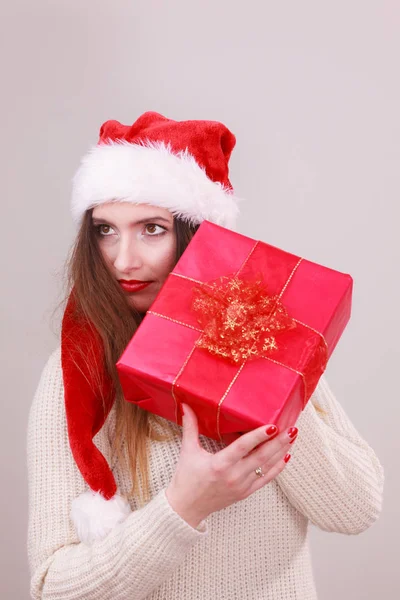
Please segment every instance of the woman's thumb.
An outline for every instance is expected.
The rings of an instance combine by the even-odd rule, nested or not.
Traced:
[[[183,416],[182,420],[183,430],[182,441],[182,445],[189,446],[187,445],[195,446],[199,446],[199,441],[198,437],[199,433],[198,428],[198,423],[196,415],[192,408],[186,404],[182,404]]]

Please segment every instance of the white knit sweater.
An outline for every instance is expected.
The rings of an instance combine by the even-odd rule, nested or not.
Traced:
[[[179,456],[181,440],[149,443],[152,499],[145,507],[138,509],[135,498],[131,499],[132,513],[103,540],[87,545],[80,543],[70,519],[71,501],[87,488],[71,456],[67,434],[59,348],[53,353],[44,369],[30,413],[28,432],[29,510],[28,550],[31,573],[31,595],[37,600],[216,600],[314,600],[316,595],[308,542],[308,521],[326,531],[350,534],[360,534],[376,521],[381,511],[384,475],[383,468],[373,450],[358,433],[331,392],[324,377],[297,422],[299,430],[298,438],[291,448],[292,458],[278,477],[248,498],[207,517],[205,531],[194,529],[171,509],[165,494]],[[114,411],[95,439],[96,444],[110,462],[110,441],[115,423]],[[114,463],[113,470],[120,493],[127,493],[131,484],[129,474]],[[224,447],[219,443],[200,435],[202,446],[213,453]],[[315,401],[327,414],[321,417],[314,408]]]

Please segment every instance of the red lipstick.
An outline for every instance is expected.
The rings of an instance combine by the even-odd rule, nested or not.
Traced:
[[[142,290],[152,283],[151,281],[147,282],[136,280],[118,280],[119,283],[125,292],[131,293],[136,292]]]

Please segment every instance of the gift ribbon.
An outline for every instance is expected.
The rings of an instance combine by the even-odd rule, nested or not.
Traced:
[[[192,301],[191,310],[198,316],[197,320],[203,328],[203,334],[196,342],[197,347],[204,349],[215,356],[219,356],[235,365],[245,360],[253,360],[262,356],[264,352],[268,354],[275,352],[279,349],[277,339],[283,331],[287,331],[296,327],[296,323],[289,315],[279,296],[269,294],[262,282],[262,278],[255,282],[234,277],[224,276],[213,282],[197,286],[193,289],[194,295]]]
[[[305,406],[315,387],[314,383],[318,381],[319,377],[325,369],[327,363],[328,349],[327,343],[322,333],[294,318],[291,318],[292,321],[312,331],[319,336],[320,341],[317,353],[317,360],[309,368],[307,372],[300,371],[288,365],[276,360],[265,354],[259,354],[259,358],[262,358],[294,372],[302,378],[304,393],[303,408]],[[219,439],[222,441],[220,430],[220,416],[221,406],[245,365],[249,359],[245,358],[238,368],[238,369],[220,400],[217,407],[216,422],[216,429]],[[171,392],[175,403],[175,414],[176,422],[179,423],[178,401],[175,395],[175,388],[179,387],[178,380],[182,375],[193,353],[198,346],[198,342],[202,335],[200,335],[187,357],[172,384]],[[157,312],[149,310],[148,313],[158,317],[166,319],[204,334],[204,330]],[[289,284],[303,259],[301,257],[292,270],[277,298],[281,299]],[[206,288],[210,284],[202,282],[181,274],[171,272],[171,275],[185,279]],[[245,266],[256,248],[259,242],[257,241],[239,269],[233,278],[237,278]]]

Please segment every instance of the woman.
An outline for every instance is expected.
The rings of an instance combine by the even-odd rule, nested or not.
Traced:
[[[228,178],[228,163],[236,138],[222,123],[203,121],[174,122],[156,113],[145,113],[130,127],[111,120],[101,127],[99,144],[86,155],[74,181],[72,211],[80,227],[70,262],[70,295],[63,321],[61,348],[54,351],[43,372],[30,413],[28,443],[30,505],[28,549],[32,577],[30,590],[35,600],[166,599],[316,599],[307,533],[309,521],[326,531],[357,535],[372,525],[381,513],[384,470],[371,447],[362,439],[331,392],[324,376],[295,425],[281,432],[271,422],[226,444],[198,435],[196,414],[185,404],[182,428],[124,401],[115,364],[202,220],[206,219],[233,229],[239,209]]]

